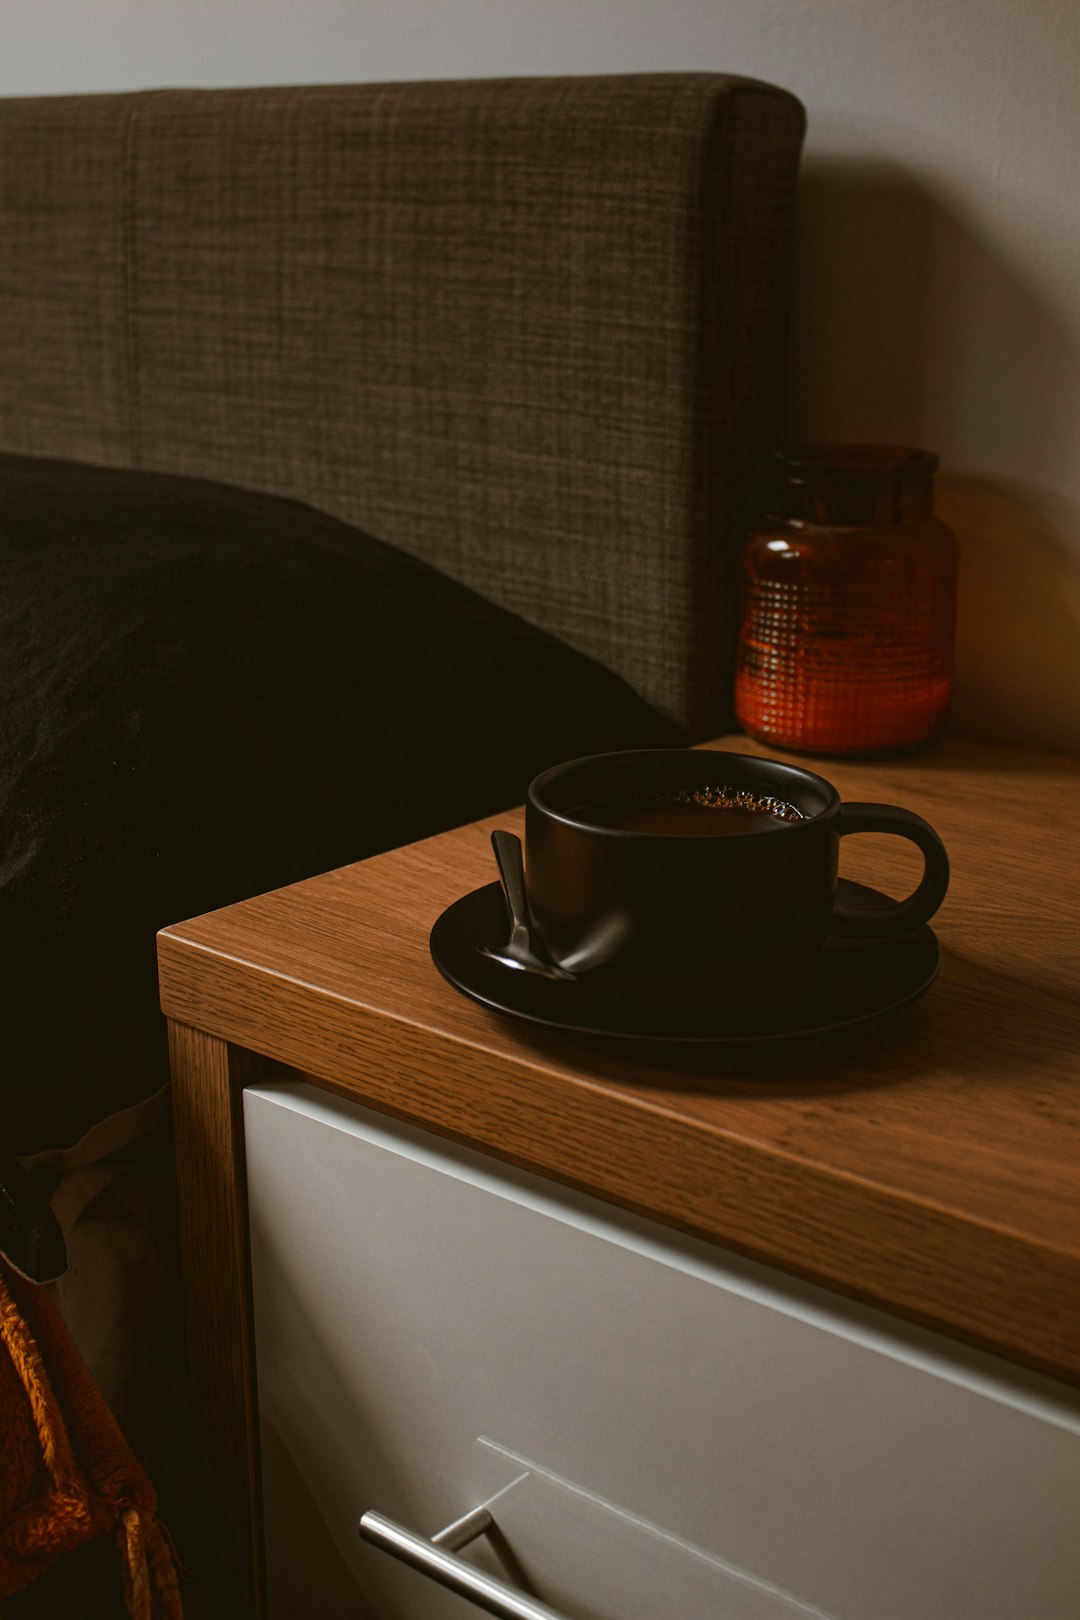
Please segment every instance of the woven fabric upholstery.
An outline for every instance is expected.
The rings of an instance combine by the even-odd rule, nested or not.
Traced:
[[[606,664],[698,736],[722,723],[729,707],[735,544],[752,500],[755,458],[782,433],[788,249],[803,110],[789,94],[749,81],[706,74],[47,97],[0,102],[0,449],[200,476],[305,500],[423,558]]]

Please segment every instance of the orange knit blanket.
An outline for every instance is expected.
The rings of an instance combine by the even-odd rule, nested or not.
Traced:
[[[183,1620],[174,1564],[156,1515],[156,1492],[122,1435],[46,1289],[21,1277],[0,1259],[0,1601],[16,1593],[38,1578],[64,1553],[112,1530],[117,1534],[123,1592],[132,1620]]]

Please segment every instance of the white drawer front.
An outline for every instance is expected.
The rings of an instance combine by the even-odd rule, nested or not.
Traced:
[[[367,1593],[380,1620],[462,1620],[478,1611],[358,1541],[358,1514],[372,1508],[427,1536],[509,1485],[519,1462],[532,1470],[532,1485],[493,1513],[539,1597],[574,1620],[772,1620],[814,1612],[841,1620],[1076,1620],[1080,1615],[1080,1403],[1070,1392],[758,1267],[302,1085],[285,1082],[248,1091],[245,1102],[269,1577],[272,1620],[355,1620],[358,1593]],[[463,1555],[505,1576],[505,1567],[485,1543]]]

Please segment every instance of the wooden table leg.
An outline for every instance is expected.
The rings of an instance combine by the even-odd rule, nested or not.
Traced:
[[[265,1612],[259,1498],[258,1428],[247,1221],[242,1090],[265,1064],[250,1052],[171,1020],[169,1034],[180,1207],[179,1212],[188,1343],[200,1469],[199,1492],[205,1503],[205,1570],[195,1569],[199,1585],[207,1592],[214,1620],[260,1620]]]

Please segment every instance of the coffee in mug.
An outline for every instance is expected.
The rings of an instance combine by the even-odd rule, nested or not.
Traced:
[[[575,813],[580,820],[591,825],[678,836],[728,836],[762,829],[772,821],[795,821],[803,819],[801,811],[783,801],[732,787],[708,785],[674,791],[653,790],[641,793],[618,795],[610,799],[577,807]]]

